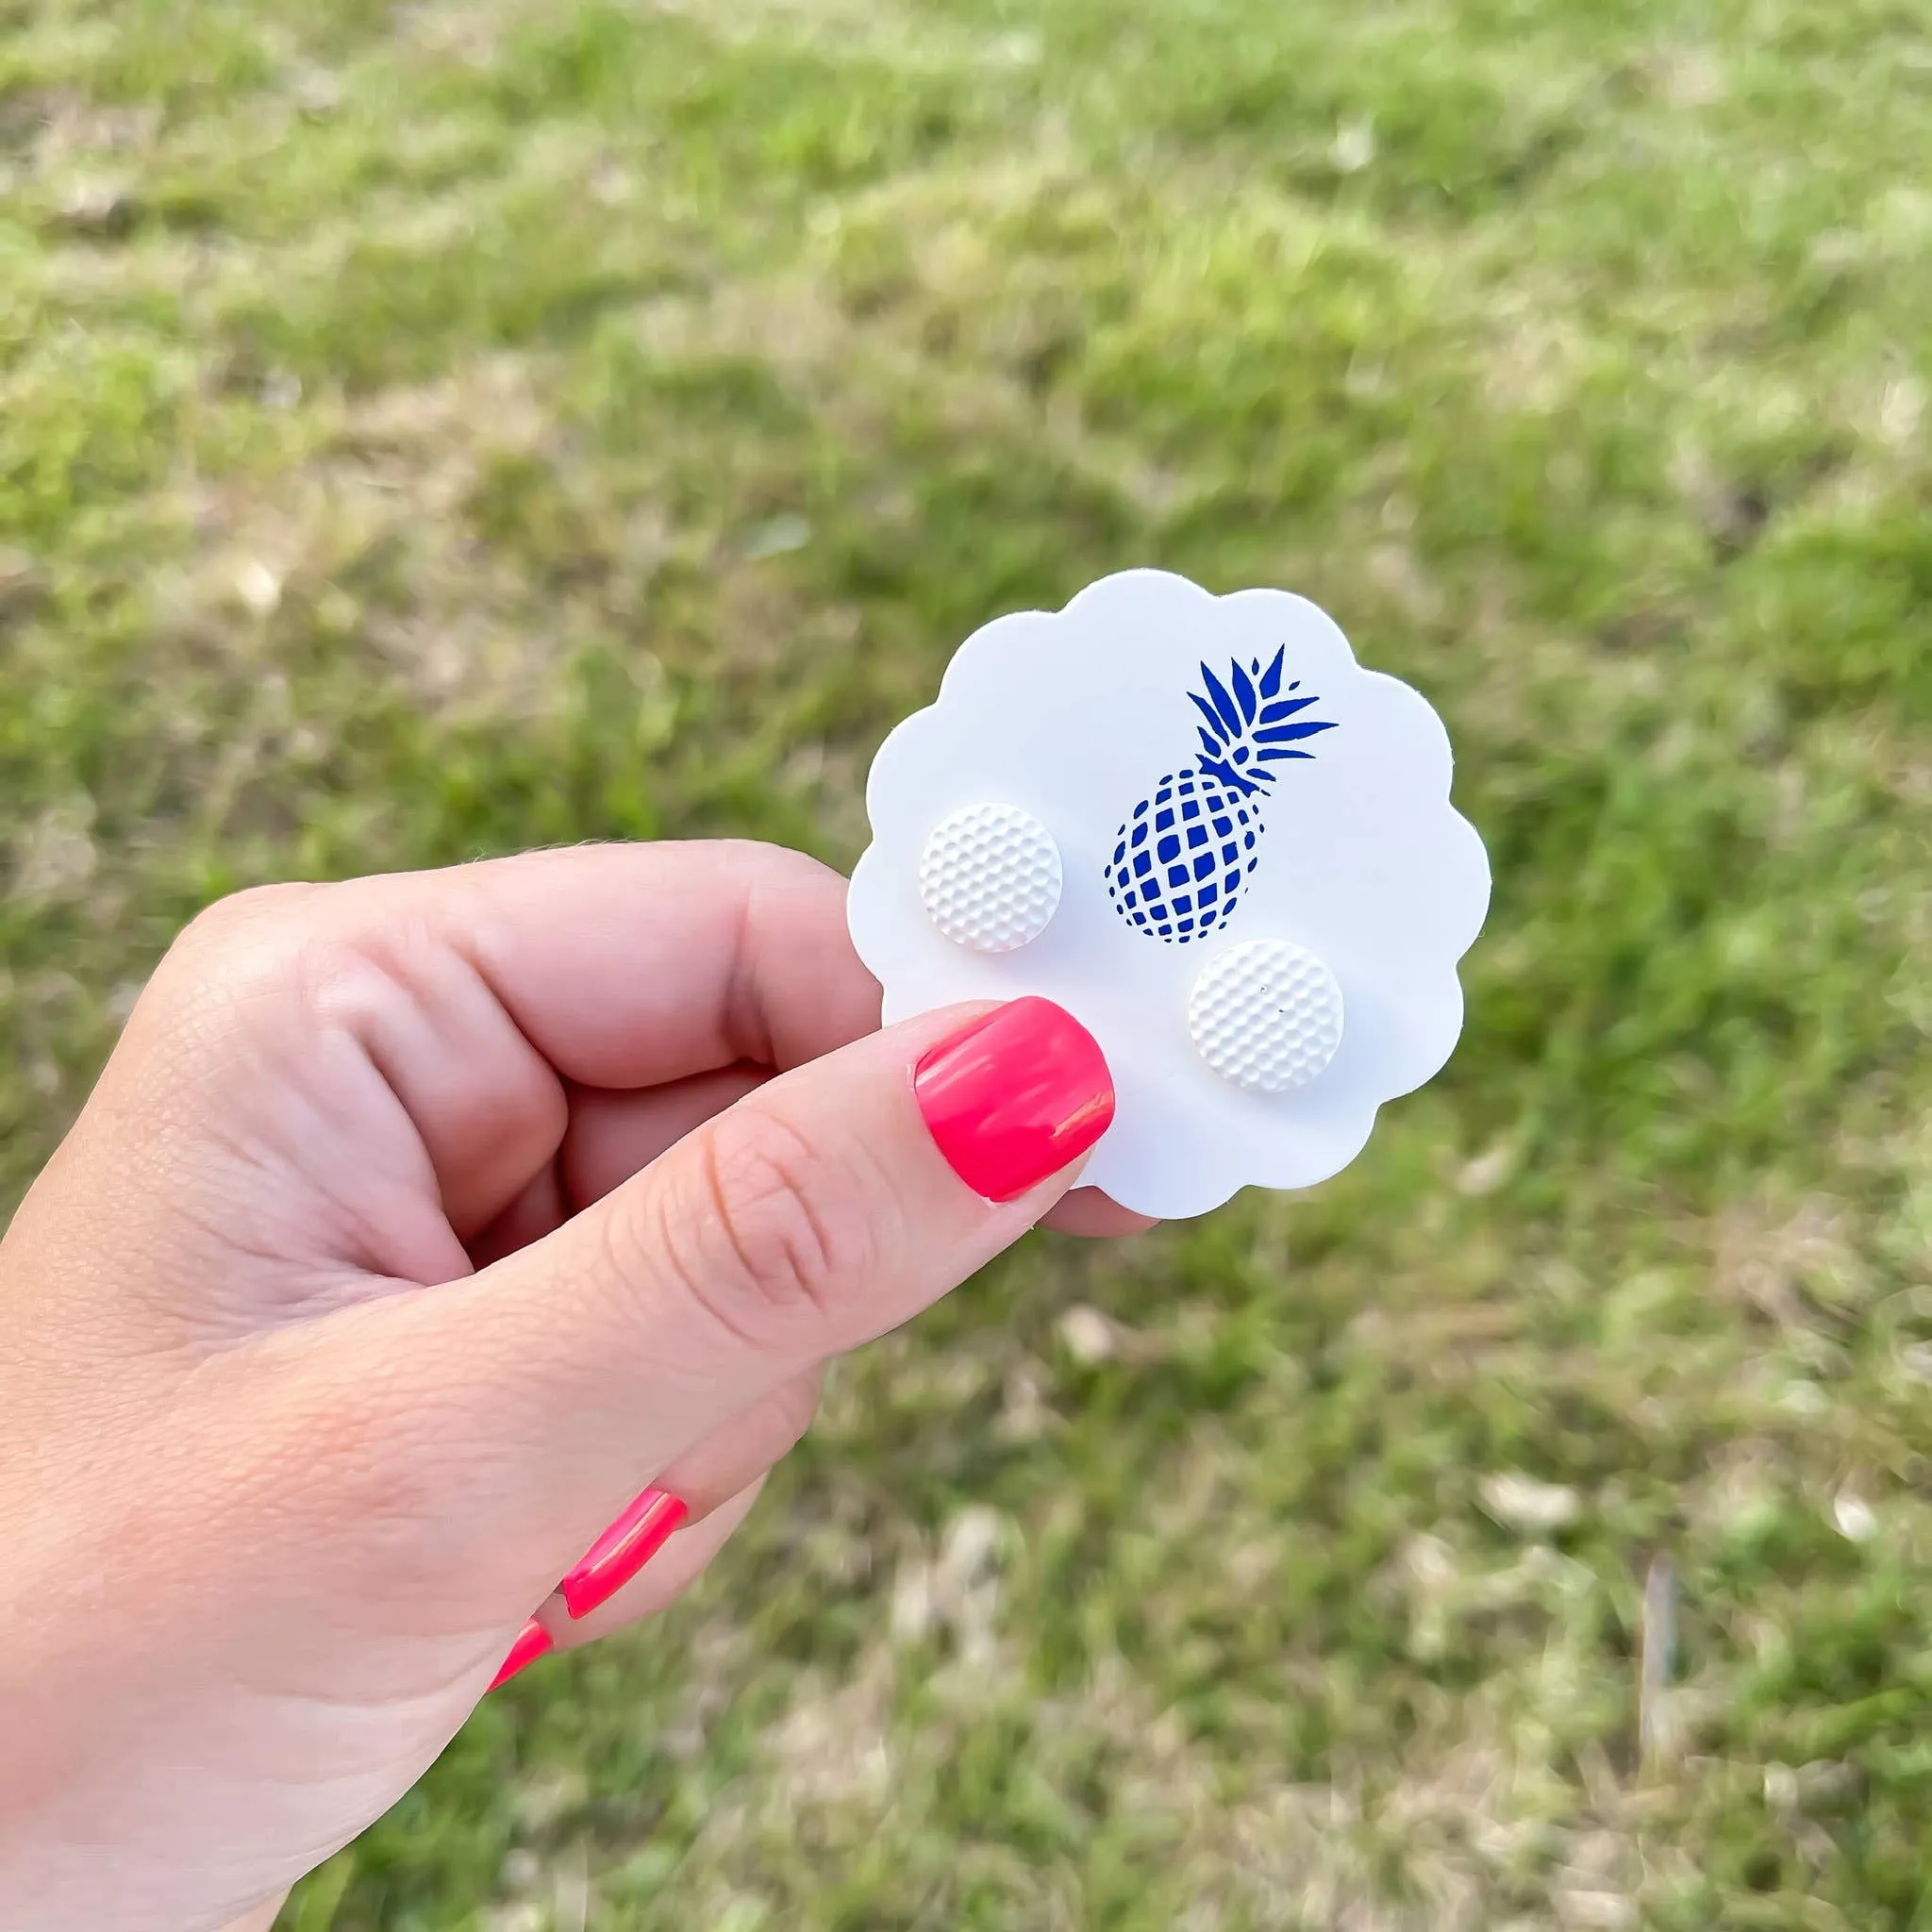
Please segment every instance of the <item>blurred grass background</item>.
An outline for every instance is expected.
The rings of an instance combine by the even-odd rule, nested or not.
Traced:
[[[548,841],[741,832],[855,858],[869,753],[975,624],[1133,562],[1306,591],[1444,712],[1499,886],[1459,1056],[1338,1181],[1103,1252],[1041,1239],[838,1376],[822,1424],[699,1596],[651,1630],[540,1668],[482,1709],[421,1790],[291,1903],[296,1932],[935,1927],[1932,1927],[1932,8],[1919,0],[0,0],[0,1192],[16,1192],[69,1119],[156,953],[192,908],[242,882],[445,862]]]

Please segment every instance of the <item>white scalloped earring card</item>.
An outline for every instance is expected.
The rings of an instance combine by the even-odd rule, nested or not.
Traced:
[[[1456,965],[1481,929],[1491,888],[1481,838],[1449,803],[1452,754],[1441,721],[1409,686],[1359,666],[1340,628],[1307,599],[1269,589],[1215,597],[1179,575],[1141,569],[1099,580],[1058,613],[1018,612],[982,626],[954,655],[935,704],[897,725],[874,758],[866,793],[874,839],[852,878],[848,918],[858,953],[884,988],[888,1022],[957,1001],[1043,995],[1077,1016],[1101,1044],[1115,1081],[1117,1115],[1081,1176],[1127,1208],[1166,1219],[1194,1216],[1244,1187],[1305,1188],[1344,1168],[1365,1145],[1380,1104],[1424,1084],[1448,1059],[1464,1010]]]

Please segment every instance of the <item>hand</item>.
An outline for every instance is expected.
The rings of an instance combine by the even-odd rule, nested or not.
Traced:
[[[1044,1001],[952,1010],[877,1033],[877,992],[844,939],[841,880],[793,854],[736,844],[563,851],[436,874],[247,892],[198,919],[161,963],[78,1123],[23,1204],[0,1253],[0,1889],[12,1932],[203,1932],[272,1898],[385,1810],[441,1752],[509,1652],[576,1642],[663,1604],[702,1570],[811,1416],[823,1364],[928,1306],[1054,1208],[1091,1233],[1137,1224],[1091,1194],[1060,1200],[1113,1105],[1099,1050]],[[604,1525],[653,1485],[688,1502],[691,1517],[634,1581],[579,1622],[553,1593]]]

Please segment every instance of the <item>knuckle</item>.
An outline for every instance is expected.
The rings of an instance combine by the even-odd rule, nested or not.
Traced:
[[[272,883],[246,888],[210,903],[192,918],[175,941],[175,951],[192,955],[211,947],[225,950],[244,937],[258,938],[281,924],[300,907],[308,905],[319,889],[303,883]]]
[[[724,1325],[753,1345],[782,1344],[805,1330],[816,1332],[836,1317],[842,1290],[870,1273],[874,1247],[860,1191],[840,1162],[783,1117],[766,1108],[743,1108],[725,1113],[691,1141],[685,1185],[667,1199],[666,1252],[684,1290]]]
[[[240,1037],[257,1025],[265,1003],[289,985],[291,966],[308,943],[312,919],[308,903],[327,887],[282,885],[250,888],[204,908],[177,935],[134,1004],[116,1061],[125,1070],[131,1053],[138,1067],[159,1068],[163,1085],[201,1089],[238,1050]]]
[[[710,858],[753,873],[761,872],[775,879],[814,884],[830,881],[842,885],[842,878],[833,869],[808,854],[774,842],[740,838],[710,841]]]
[[[176,937],[154,976],[157,988],[175,1002],[196,1006],[225,998],[275,975],[308,943],[308,911],[316,893],[328,889],[298,884],[255,886],[216,901],[199,912]]]
[[[181,933],[164,964],[178,996],[196,1006],[254,1006],[266,995],[310,1024],[338,1024],[359,1034],[413,994],[434,992],[435,938],[406,906],[376,922],[353,882],[327,886],[271,885],[247,889],[207,907]]]

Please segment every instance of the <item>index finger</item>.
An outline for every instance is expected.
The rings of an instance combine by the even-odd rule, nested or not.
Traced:
[[[625,1090],[653,1087],[746,1060],[783,1071],[816,1058],[878,1028],[881,992],[852,947],[845,924],[845,880],[802,854],[745,841],[595,846],[539,852],[439,873],[359,880],[354,920],[398,917],[469,959],[524,1037],[560,1075],[581,1086]]]

